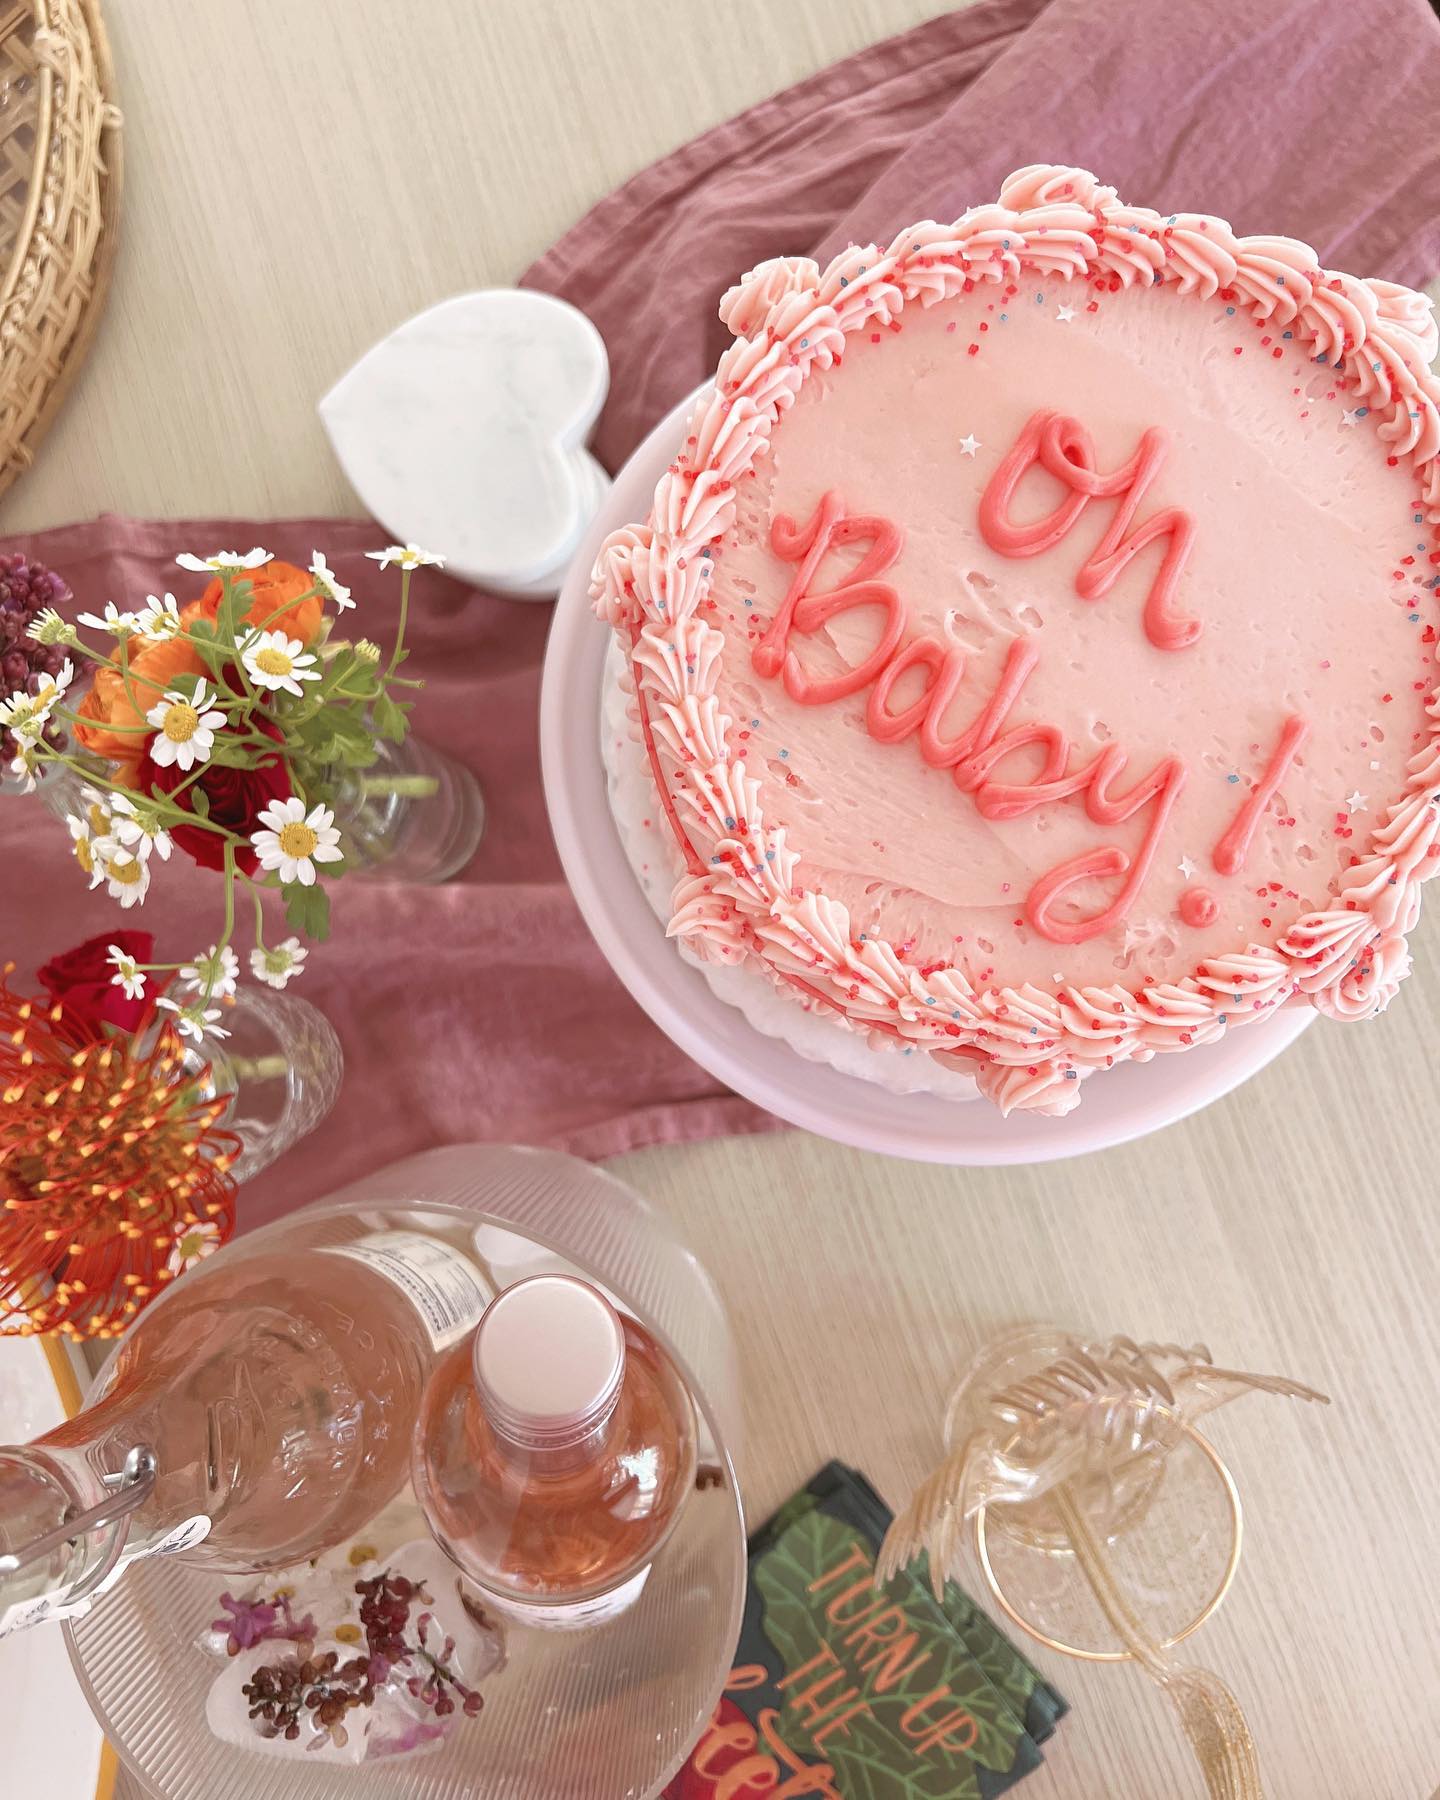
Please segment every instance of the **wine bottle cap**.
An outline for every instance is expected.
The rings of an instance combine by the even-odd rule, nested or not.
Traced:
[[[503,1290],[488,1306],[477,1327],[473,1359],[474,1374],[481,1401],[494,1427],[512,1440],[540,1449],[570,1446],[598,1428],[611,1411],[618,1396],[625,1366],[625,1341],[619,1317],[604,1296],[587,1282],[567,1275],[547,1274],[526,1278]]]

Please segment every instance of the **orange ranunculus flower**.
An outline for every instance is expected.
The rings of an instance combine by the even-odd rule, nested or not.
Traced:
[[[129,728],[146,726],[145,714],[162,698],[165,690],[180,674],[205,674],[205,666],[193,645],[180,639],[154,640],[139,638],[131,640],[130,694],[119,671],[102,666],[95,670],[93,681],[78,710],[81,721],[74,730],[82,746],[119,765],[121,778],[131,783],[148,741],[146,732]]]
[[[117,670],[97,668],[91,687],[78,711],[84,723],[76,726],[76,735],[82,745],[118,765],[119,777],[133,786],[149,737],[140,731],[123,729],[145,724],[145,715],[180,674],[206,674],[206,666],[192,645],[179,639],[155,640],[141,637],[130,641],[130,684],[139,708],[133,705]],[[315,586],[311,574],[287,563],[274,560],[244,574],[254,593],[244,621],[258,630],[273,627],[309,646],[320,630],[323,604],[316,594],[298,604],[290,604]],[[183,607],[180,618],[187,629],[198,619],[216,620],[222,596],[222,583],[217,576],[200,596]]]
[[[311,574],[283,561],[273,560],[253,570],[241,572],[241,578],[250,580],[254,594],[244,620],[255,629],[283,629],[287,635],[308,647],[320,629],[323,609],[321,600],[316,594],[298,604],[289,604],[316,586]],[[213,621],[217,617],[223,590],[219,577],[211,581],[200,598],[183,608],[182,619],[187,625],[199,616]]]

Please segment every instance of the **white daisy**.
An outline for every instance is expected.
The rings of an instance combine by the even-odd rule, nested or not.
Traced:
[[[283,691],[302,697],[304,690],[300,683],[321,679],[316,656],[305,651],[302,640],[289,638],[282,629],[249,634],[239,645],[243,665],[256,685],[270,691]]]
[[[64,619],[54,607],[44,609],[31,620],[26,633],[27,637],[44,645],[51,646],[61,643],[73,643],[77,641],[77,634],[74,626]]]
[[[83,613],[77,615],[78,623],[98,631],[102,631],[119,638],[127,637],[140,629],[137,613],[119,610],[113,602],[107,602],[103,614]]]
[[[115,971],[111,978],[111,985],[119,986],[127,998],[135,1000],[143,997],[146,985],[146,974],[140,968],[136,959],[114,944],[107,947],[107,956]]]
[[[7,765],[11,779],[18,787],[21,793],[30,794],[36,790],[40,764],[39,759],[32,747],[23,745]]]
[[[58,675],[43,673],[39,676],[35,694],[18,689],[0,703],[0,730],[8,730],[22,748],[33,748],[41,739],[53,708],[64,696],[74,676],[73,663],[67,657]]]
[[[189,1037],[198,1043],[208,1036],[220,1039],[228,1038],[231,1033],[217,1025],[222,1013],[219,1007],[207,1008],[202,1001],[183,1004],[167,996],[160,996],[158,1005],[175,1014],[174,1026],[181,1037]]]
[[[149,746],[151,757],[157,765],[189,770],[197,763],[208,760],[214,741],[214,732],[225,725],[225,714],[217,709],[206,710],[213,696],[207,692],[205,681],[200,680],[191,698],[175,690],[167,690],[145,718],[157,731]]]
[[[355,604],[351,597],[351,589],[340,583],[328,566],[324,552],[314,550],[309,570],[318,588],[334,602],[338,611],[353,609]]]
[[[257,980],[276,989],[283,989],[292,978],[301,972],[308,952],[297,937],[293,936],[274,947],[257,946],[250,952],[250,971]]]
[[[110,822],[110,835],[143,858],[148,857],[152,849],[164,860],[168,860],[172,847],[170,835],[160,824],[156,812],[142,803],[138,806],[127,794],[116,794],[112,800],[113,813]]]
[[[405,569],[413,569],[419,566],[432,566],[443,567],[445,560],[443,556],[427,552],[411,542],[404,546],[391,546],[381,551],[364,553],[372,560],[377,561],[382,569],[395,562]]]
[[[200,557],[190,553],[182,553],[176,557],[177,566],[199,573],[217,573],[223,570],[250,570],[271,561],[270,552],[257,547],[244,554],[228,551],[217,552],[208,557]]]
[[[187,1269],[219,1249],[223,1240],[220,1228],[214,1221],[195,1221],[190,1223],[180,1223],[175,1226],[175,1243],[168,1256],[167,1267],[172,1276],[180,1276]]]
[[[178,604],[174,595],[168,592],[162,598],[154,595],[147,596],[146,606],[136,616],[136,624],[139,631],[152,638],[163,640],[178,636],[183,630]]]
[[[222,999],[235,994],[239,969],[238,959],[233,949],[226,945],[221,947],[213,946],[179,971],[182,981],[192,990],[206,999]]]
[[[333,826],[333,811],[322,805],[316,805],[307,816],[303,801],[296,795],[282,801],[272,801],[258,816],[264,829],[252,833],[250,840],[264,871],[279,871],[282,884],[297,882],[306,886],[313,885],[317,878],[315,863],[340,861],[343,854],[339,848],[339,832]]]
[[[103,869],[97,862],[96,847],[100,840],[109,839],[112,815],[107,805],[94,789],[87,786],[81,790],[88,804],[83,816],[67,815],[66,821],[72,840],[72,851],[82,871],[89,876],[92,891],[105,878]]]
[[[148,859],[137,855],[132,849],[119,843],[112,836],[96,840],[92,847],[96,868],[102,872],[109,893],[124,909],[144,902],[151,878],[151,866]]]

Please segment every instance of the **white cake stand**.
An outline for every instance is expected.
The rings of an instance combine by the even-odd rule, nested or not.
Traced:
[[[615,971],[640,1005],[680,1048],[727,1086],[792,1124],[848,1145],[923,1161],[970,1166],[1045,1162],[1113,1146],[1168,1126],[1229,1093],[1287,1048],[1316,1016],[1308,1006],[1284,1008],[1271,1018],[1229,1033],[1216,1044],[1100,1073],[1086,1082],[1082,1104],[1064,1119],[1015,1112],[1007,1119],[986,1101],[957,1102],[921,1094],[899,1094],[812,1062],[752,1027],[740,1011],[718,998],[669,941],[634,877],[610,814],[605,769],[599,752],[600,704],[608,631],[591,613],[586,591],[597,546],[611,529],[647,515],[655,485],[682,438],[693,395],[657,425],[622,470],[570,568],[557,602],[545,658],[541,705],[542,766],[548,811],[564,869],[586,923]]]

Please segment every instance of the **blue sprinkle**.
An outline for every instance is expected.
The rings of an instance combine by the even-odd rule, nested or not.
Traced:
[[[842,288],[848,286],[849,282],[847,277],[841,277],[840,284]]]
[[[734,817],[726,816],[724,822],[727,829],[733,830],[737,826]]]
[[[1078,1078],[1077,1073],[1074,1069],[1067,1069],[1064,1073],[1065,1079],[1074,1081]]]
[[[1008,318],[1008,314],[1002,312],[999,317],[1000,322],[1007,322]]]
[[[745,598],[743,602],[745,607],[753,607],[754,603],[752,598]]]
[[[1420,617],[1420,613],[1411,613],[1409,616],[1409,622],[1418,622]]]
[[[788,759],[789,753],[788,749],[783,749],[778,753],[782,759]]]
[[[926,996],[926,1005],[933,1006],[937,1004],[936,999],[932,996]]]
[[[751,729],[759,729],[760,722],[758,718],[750,720]]]
[[[1328,355],[1322,354],[1314,358],[1315,364],[1323,366],[1328,365],[1329,361]]]
[[[1283,339],[1288,340],[1293,339],[1293,331],[1287,330],[1282,333]]]
[[[1282,286],[1286,285],[1284,274],[1281,274],[1276,276],[1277,285]]]
[[[858,942],[862,943],[866,941],[866,933],[861,932],[858,938]]]
[[[958,1010],[952,1011],[952,1019],[959,1021],[962,1015]],[[1436,799],[1440,799],[1439,795]]]
[[[1223,1014],[1217,1015],[1217,1022],[1223,1024],[1227,1022],[1227,1015]]]
[[[1367,416],[1370,409],[1367,407],[1360,407],[1355,409],[1355,416],[1358,418],[1363,418]]]
[[[1044,298],[1043,292],[1037,292],[1035,295],[1035,300],[1036,304],[1043,304]]]
[[[1232,316],[1235,314],[1236,309],[1233,305],[1229,305],[1225,308],[1227,315]]]
[[[1239,778],[1238,774],[1232,773],[1227,776],[1227,781],[1232,784],[1237,784],[1240,778]]]
[[[802,338],[799,342],[799,347],[803,348],[808,346],[808,338]]]
[[[765,862],[773,862],[775,855],[775,851],[771,850],[765,853]]]

